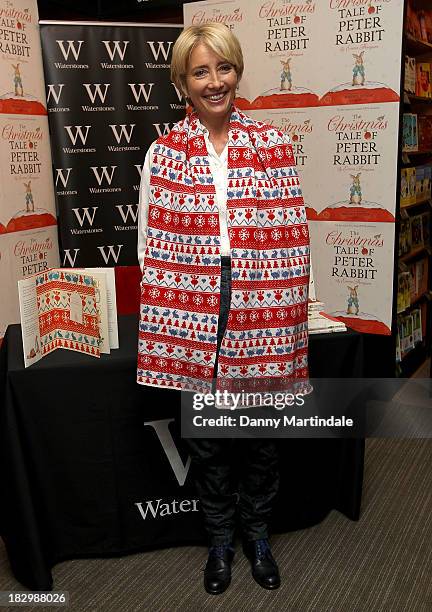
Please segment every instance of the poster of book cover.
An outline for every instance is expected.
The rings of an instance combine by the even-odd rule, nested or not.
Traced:
[[[309,225],[311,240],[311,248],[317,297],[325,303],[325,312],[342,320],[347,326],[362,332],[389,335],[391,331],[391,300],[380,298],[392,294],[393,276],[394,223],[370,224],[338,222],[333,223],[312,221]]]
[[[37,5],[35,1],[11,0],[1,0],[0,5],[0,221],[0,248],[2,263],[0,267],[0,285],[3,294],[8,295],[9,299],[0,305],[0,339],[4,335],[7,325],[19,321],[17,280],[59,264],[58,253],[57,224],[54,195],[51,157],[38,21]]]
[[[319,27],[320,53],[316,59],[316,73],[321,94],[320,105],[367,104],[381,102],[397,102],[400,98],[400,76],[402,45],[402,33],[404,0],[326,0],[320,3],[321,18]]]
[[[316,177],[318,167],[319,182],[313,179],[309,171],[307,178],[309,198],[308,207],[308,218],[312,220],[333,221],[394,222],[395,216],[398,150],[397,145],[399,126],[399,103],[389,103],[387,104],[342,106],[319,108],[315,122],[317,138],[311,140],[312,154],[314,162],[313,171]]]
[[[0,113],[11,114],[38,115],[46,115],[45,93],[44,89],[42,61],[38,22],[37,4],[35,0],[0,0]]]
[[[214,21],[225,23],[239,37],[245,60],[245,69],[235,103],[253,118],[274,125],[288,133],[292,143],[306,208],[311,227],[312,254],[318,299],[325,302],[326,311],[345,320],[349,316],[349,326],[360,331],[383,334],[390,334],[392,312],[393,244],[396,200],[402,31],[404,0],[308,0],[269,0],[265,1],[229,0],[225,2],[197,2],[184,5],[184,25],[199,24]],[[341,306],[345,278],[332,273],[328,248],[321,236],[337,231],[341,223],[345,232],[357,232],[360,226],[369,237],[382,234],[385,238],[373,258],[378,270],[371,276],[389,279],[377,284],[374,278],[363,279],[362,283],[371,283],[367,290],[359,285],[356,290],[362,293],[359,309],[351,308],[348,314]],[[352,304],[360,298],[352,296]],[[373,285],[376,293],[372,300]]]
[[[224,23],[233,29],[241,42],[246,61],[244,74],[236,104],[243,109],[310,107],[317,106],[393,102],[399,101],[403,0],[294,0],[275,0],[259,1],[235,0],[224,2],[197,2],[184,5],[185,25],[216,21]]]

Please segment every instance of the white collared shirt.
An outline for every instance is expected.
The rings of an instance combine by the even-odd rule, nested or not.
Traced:
[[[228,143],[219,157],[209,139],[209,131],[202,125],[208,153],[210,166],[216,193],[216,203],[219,213],[221,248],[221,255],[230,255],[230,245],[228,231],[227,208],[227,188],[228,166]],[[146,242],[146,236],[150,191],[150,182],[152,159],[156,141],[151,144],[148,150],[144,162],[139,193],[138,218],[138,259],[141,270],[143,272],[144,257]]]

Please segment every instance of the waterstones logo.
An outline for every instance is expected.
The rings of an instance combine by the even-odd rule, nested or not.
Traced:
[[[92,209],[86,207],[81,208],[72,208],[81,229],[70,228],[71,235],[91,234],[96,233],[102,233],[102,228],[94,228],[93,225],[98,208],[99,207],[92,207]],[[88,225],[90,227],[83,228],[84,224]]]
[[[128,45],[129,45],[130,41],[117,41],[106,40],[102,41],[105,46],[105,48],[111,62],[112,63],[104,62],[100,62],[101,68],[106,69],[130,69],[134,68],[134,64],[129,64],[123,63]],[[118,56],[118,60],[116,61],[116,56]],[[120,43],[122,43],[122,49]]]
[[[117,245],[105,245],[97,247],[101,254],[105,264],[108,265],[112,257],[113,262],[117,264],[120,255],[121,249],[125,245],[119,244]]]
[[[85,148],[89,132],[92,126],[90,125],[83,126],[81,125],[77,125],[73,126],[69,125],[64,127],[71,142],[73,147],[77,147],[76,146],[79,140],[83,148],[75,148],[67,147],[63,147],[63,151],[66,153],[90,153],[96,152],[96,148],[92,147]]]
[[[49,103],[52,99],[54,102],[57,106],[59,104],[63,89],[65,85],[66,84],[48,84],[47,102]]]
[[[136,505],[143,520],[150,518],[156,519],[160,517],[169,516],[176,514],[188,512],[198,512],[198,499],[185,500],[179,501],[174,499],[170,502],[163,502],[161,497],[160,499],[148,500],[145,502],[135,502],[135,507]]]
[[[126,205],[117,205],[115,207],[118,211],[121,217],[123,225],[115,225],[114,228],[116,231],[135,230],[137,229],[138,208],[137,204],[133,205],[130,204]],[[127,225],[130,216],[131,225]]]
[[[153,88],[155,84],[153,83],[128,83],[130,89],[132,93],[135,100],[136,104],[127,104],[126,106],[128,110],[160,110],[158,105],[148,105]],[[146,104],[140,104],[143,97],[143,101]]]
[[[120,61],[124,61],[125,54],[126,54],[127,47],[131,41],[117,41],[105,40],[101,42],[105,45],[105,48],[112,63],[117,54],[120,60]],[[120,42],[124,43],[123,44],[123,49],[120,48]]]
[[[153,57],[156,62],[158,61],[160,56],[166,62],[168,61],[168,57],[172,46],[174,41],[147,41],[148,46],[149,46],[152,53]],[[169,65],[162,65],[158,67],[169,67]],[[157,43],[157,47],[155,46]]]
[[[125,124],[110,124],[109,126],[111,129],[118,146],[108,145],[107,148],[110,151],[135,151],[140,150],[140,147],[136,145],[130,145],[130,143],[136,124],[129,124],[129,127]],[[128,143],[128,146],[120,146],[120,144],[123,139]]]
[[[77,195],[77,190],[68,190],[68,184],[72,167],[64,169],[65,168],[56,168],[55,183],[56,187],[59,187],[59,181],[64,188],[59,191],[57,191],[57,195]]]
[[[121,192],[121,187],[101,187],[104,180],[109,185],[111,185],[114,175],[117,166],[111,166],[111,170],[109,173],[107,165],[101,167],[90,167],[94,175],[99,186],[98,188],[93,187],[89,187],[90,194],[91,193]]]
[[[162,124],[158,123],[153,124],[154,127],[159,138],[160,137],[168,134],[172,128],[172,126],[175,124],[171,123],[168,122],[163,124],[163,128],[162,130],[161,125]]]
[[[55,40],[61,52],[65,62],[69,62],[69,58],[72,63],[54,62],[55,68],[68,69],[68,68],[75,69],[83,68],[87,69],[89,68],[89,64],[81,64],[77,63],[80,55],[82,46],[84,42],[83,40],[77,40],[79,41],[71,40],[66,41],[62,40]]]
[[[79,248],[74,248],[76,249],[64,249],[64,256],[62,266],[65,267],[75,267],[77,257],[80,250]]]
[[[88,96],[92,104],[93,105],[97,103],[104,105],[102,106],[95,106],[82,105],[82,110],[85,111],[95,112],[100,111],[114,111],[116,107],[105,105],[105,102],[110,84],[106,83],[103,84],[99,83],[83,83],[83,87],[85,87]],[[102,91],[102,85],[105,88]]]
[[[72,212],[73,211],[79,223],[80,227],[83,227],[85,220],[92,228],[96,214],[99,207],[92,207],[92,211],[90,214],[90,208],[85,207],[83,208],[72,208]]]
[[[183,98],[182,92],[178,89],[174,83],[171,83],[176,93],[178,99],[178,103],[170,103],[170,108],[173,110],[181,110],[185,109],[185,102]]]
[[[191,463],[191,458],[189,455],[185,465],[183,463],[172,435],[169,426],[175,419],[173,418],[145,422],[144,425],[153,428],[163,449],[180,487],[184,485]]]

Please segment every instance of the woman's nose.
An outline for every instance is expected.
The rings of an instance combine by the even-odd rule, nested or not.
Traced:
[[[221,87],[222,83],[219,75],[217,71],[213,71],[215,72],[210,72],[210,79],[208,85],[217,89]]]

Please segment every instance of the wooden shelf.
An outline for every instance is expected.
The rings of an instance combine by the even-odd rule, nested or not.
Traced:
[[[400,210],[402,211],[403,210],[409,209],[426,204],[432,205],[431,197],[426,199],[424,199],[411,204],[403,205],[400,206]]]
[[[432,150],[421,150],[417,151],[402,151],[402,153],[411,156],[432,155]]]
[[[404,103],[410,104],[411,102],[420,103],[428,105],[432,105],[432,98],[427,98],[408,93],[409,92],[404,92],[404,96],[405,94],[409,99],[409,101]]]
[[[425,256],[429,255],[429,252],[427,248],[423,246],[408,253],[399,257],[399,262],[404,262],[409,261],[416,258],[418,256],[422,254],[425,254]]]
[[[414,53],[425,55],[432,55],[432,44],[422,40],[415,38],[408,34],[406,34],[406,47],[405,51],[409,54],[416,54]]]

